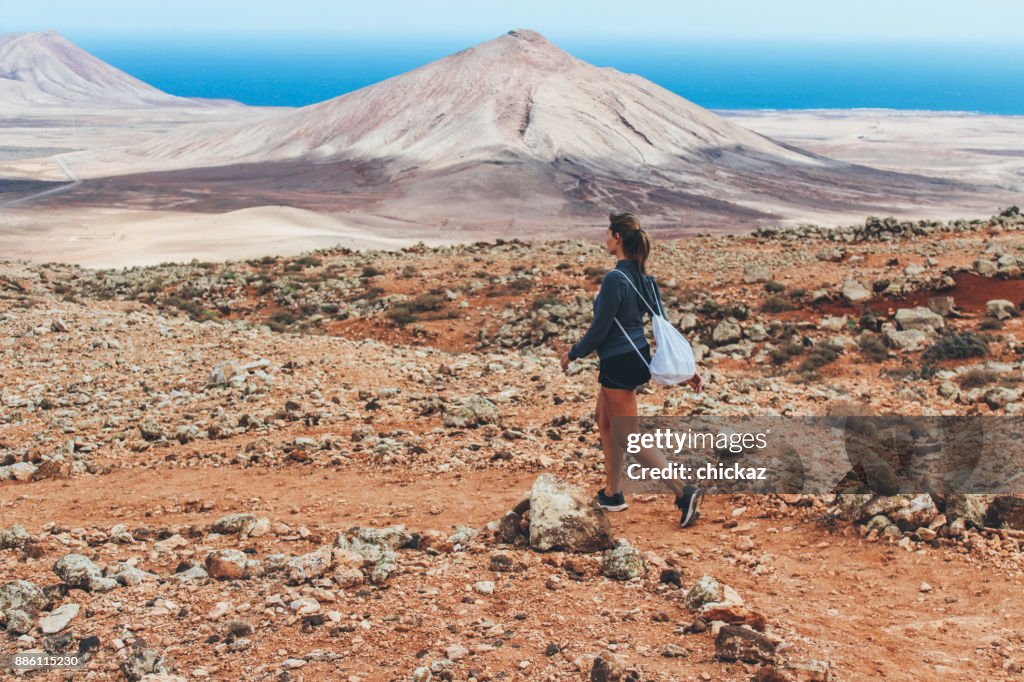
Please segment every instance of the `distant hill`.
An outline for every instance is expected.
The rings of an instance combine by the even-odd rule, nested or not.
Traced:
[[[90,108],[126,108],[164,106],[223,106],[232,102],[225,100],[207,100],[177,97],[162,91],[102,61],[54,31],[31,33],[0,34],[0,109],[6,110],[45,107],[78,106]]]

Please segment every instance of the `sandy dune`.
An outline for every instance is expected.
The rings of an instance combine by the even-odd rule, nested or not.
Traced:
[[[7,211],[4,229],[0,230],[0,253],[6,258],[39,261],[71,262],[92,267],[118,267],[130,265],[145,265],[222,256],[234,259],[253,258],[269,254],[297,254],[319,248],[342,246],[354,249],[393,249],[408,245],[412,240],[383,236],[377,230],[327,215],[283,206],[267,206],[219,214],[184,213],[180,212],[104,210],[81,212],[72,211],[51,215],[50,219],[62,227],[55,228],[39,223],[30,212]],[[445,243],[443,239],[424,239],[429,244]]]
[[[1015,192],[1024,191],[1024,116],[1001,116],[956,112],[908,111],[877,109],[858,110],[722,111],[717,113],[745,127],[783,142],[843,161],[884,169],[1000,186]]]

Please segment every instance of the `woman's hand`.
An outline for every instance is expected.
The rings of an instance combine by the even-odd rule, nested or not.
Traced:
[[[696,373],[686,382],[698,393],[702,392],[703,383],[701,378],[699,374]]]
[[[562,354],[560,362],[563,372],[567,372],[571,360],[570,360],[568,351],[566,351]]]

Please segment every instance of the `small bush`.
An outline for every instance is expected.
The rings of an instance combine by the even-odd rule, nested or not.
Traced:
[[[300,258],[295,261],[298,265],[305,267],[318,267],[322,265],[323,261],[319,258],[311,255],[307,255]]]
[[[859,347],[864,357],[869,361],[875,363],[884,362],[888,357],[888,350],[882,341],[878,336],[866,336],[861,337],[858,341]]]
[[[769,293],[775,294],[779,294],[785,291],[786,287],[781,283],[780,283],[773,280],[765,282],[764,287],[765,291]]]
[[[436,311],[442,308],[445,300],[441,295],[433,293],[424,293],[416,297],[409,305],[411,311],[416,312]]]
[[[546,307],[555,305],[561,302],[557,298],[550,296],[539,296],[533,300],[531,306],[534,311]]]
[[[779,347],[775,348],[770,351],[771,362],[776,365],[780,365],[784,364],[792,358],[802,354],[804,349],[802,344],[790,341]]]
[[[509,283],[509,288],[515,291],[529,291],[533,286],[532,280],[525,278],[517,279]]]
[[[361,269],[362,277],[367,278],[383,275],[384,271],[380,269],[373,265],[366,265]]]
[[[1000,374],[996,371],[979,368],[974,368],[962,374],[959,378],[959,384],[962,389],[968,389],[991,385],[999,380]]]
[[[390,320],[399,325],[405,325],[413,322],[417,320],[416,315],[412,312],[411,305],[405,301],[394,305],[388,312],[388,316]]]
[[[883,322],[883,318],[873,311],[871,309],[864,311],[859,320],[859,329],[876,332],[880,331]]]
[[[750,309],[743,305],[731,307],[728,311],[728,315],[740,321],[744,321],[748,319]]]
[[[358,297],[363,298],[368,302],[374,301],[382,297],[386,292],[385,288],[378,286],[370,286]]]
[[[717,319],[723,316],[722,308],[715,302],[711,300],[705,300],[698,309],[697,312],[703,317],[713,319]]]
[[[294,324],[295,318],[292,314],[286,311],[280,311],[272,315],[270,319],[271,322],[280,326],[286,327]]]
[[[953,332],[942,336],[924,352],[923,358],[929,360],[962,359],[987,356],[989,352],[989,340],[986,336],[968,332],[959,333]]]
[[[839,357],[839,351],[830,346],[820,345],[813,348],[798,368],[802,372],[813,372],[824,366],[833,362]]]
[[[177,296],[170,296],[164,300],[164,304],[181,310],[194,320],[201,321],[210,317],[207,313],[213,311],[206,311],[202,304],[198,301],[185,299]]]
[[[764,300],[760,308],[761,312],[770,313],[777,313],[795,309],[794,308],[793,304],[783,297],[776,295],[772,295]]]

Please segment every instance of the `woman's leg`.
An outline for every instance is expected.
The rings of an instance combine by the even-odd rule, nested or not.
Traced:
[[[635,418],[637,408],[635,391],[628,389],[615,389],[602,386],[600,390],[606,421],[607,440],[603,439],[605,443],[606,493],[610,490],[618,493],[621,489],[621,479],[625,444],[621,440],[617,442],[612,427],[612,419],[632,414]]]
[[[612,418],[616,419],[616,430],[620,441],[614,443],[614,455],[610,457],[606,452],[606,470],[609,485],[615,484],[617,491],[620,486],[624,453],[626,444],[624,440],[627,433],[639,431],[637,402],[635,391],[626,389],[611,389],[602,387],[601,391],[604,397],[604,408],[608,416],[608,431],[612,432]],[[655,448],[642,448],[635,456],[638,462],[645,468],[663,468],[668,466],[668,462],[663,452]],[[684,486],[679,480],[669,479],[664,481],[673,491],[678,498],[684,495]],[[615,435],[609,435],[609,443],[615,439]]]
[[[602,385],[598,392],[596,411],[596,419],[600,434],[601,443],[604,454],[606,479],[605,494],[611,496],[618,492],[617,484],[611,477],[612,467],[614,463],[614,446],[611,431],[611,424],[605,398],[605,389]],[[618,465],[621,469],[621,457]]]

